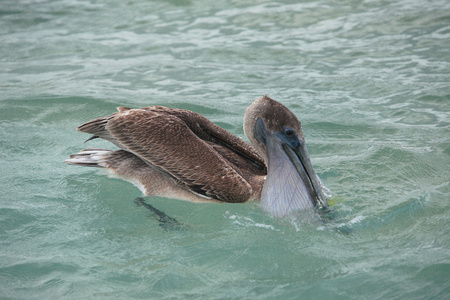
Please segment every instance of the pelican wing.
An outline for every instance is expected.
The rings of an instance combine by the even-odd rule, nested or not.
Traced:
[[[229,157],[242,157],[241,161],[264,173],[264,165],[251,146],[221,128],[200,115],[189,111],[170,109],[159,107],[149,107],[141,109],[135,109],[119,108],[119,112],[112,115],[94,120],[81,125],[77,130],[87,132],[112,142],[121,148],[134,154],[147,163],[155,166],[168,173],[194,193],[213,199],[229,202],[243,202],[248,200],[252,194],[252,188]]]

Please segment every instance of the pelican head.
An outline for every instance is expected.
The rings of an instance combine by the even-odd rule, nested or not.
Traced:
[[[263,209],[276,217],[283,217],[294,211],[310,209],[326,205],[325,188],[313,169],[302,132],[300,121],[290,110],[280,103],[268,97],[268,95],[258,99],[247,109],[244,120],[244,130],[251,143],[261,155],[265,162],[268,169],[267,176],[262,190],[260,202]]]

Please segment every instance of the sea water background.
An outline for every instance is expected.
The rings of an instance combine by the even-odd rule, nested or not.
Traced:
[[[450,294],[450,1],[205,1],[152,1],[92,0],[30,1],[2,0],[0,6],[0,299],[174,299],[178,298],[229,299],[448,299]],[[244,110],[253,100],[267,93],[290,108],[302,121],[307,144],[315,169],[334,194],[334,218],[327,223],[305,218],[278,220],[264,214],[257,204],[196,204],[156,197],[145,200],[184,224],[182,231],[164,230],[146,209],[135,205],[133,199],[142,194],[131,184],[102,175],[98,170],[65,165],[63,159],[87,146],[113,148],[110,144],[97,140],[83,145],[86,135],[74,131],[84,121],[112,113],[116,106],[140,107],[158,105],[195,110],[245,140],[242,128]]]

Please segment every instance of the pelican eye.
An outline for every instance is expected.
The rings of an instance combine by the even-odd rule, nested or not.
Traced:
[[[289,128],[288,127],[285,131],[285,134],[288,136],[292,136],[294,134],[294,130],[293,130]]]
[[[277,133],[282,142],[287,145],[293,149],[296,149],[299,145],[300,142],[296,133],[293,129],[286,127],[284,127],[282,131],[278,133]]]

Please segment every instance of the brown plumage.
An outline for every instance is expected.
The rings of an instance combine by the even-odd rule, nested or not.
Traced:
[[[76,130],[94,135],[89,140],[97,137],[110,141],[122,150],[87,149],[70,157],[66,162],[70,164],[89,166],[104,167],[141,187],[146,195],[155,195],[194,201],[208,200],[230,202],[243,202],[260,199],[267,173],[268,159],[267,146],[256,136],[255,129],[258,118],[263,120],[267,129],[278,132],[290,127],[303,140],[300,123],[294,114],[281,104],[265,95],[255,101],[247,110],[244,122],[245,132],[253,146],[252,146],[200,115],[192,111],[155,106],[136,109],[119,107],[117,112],[111,115],[95,119],[79,126]]]

